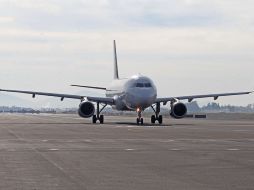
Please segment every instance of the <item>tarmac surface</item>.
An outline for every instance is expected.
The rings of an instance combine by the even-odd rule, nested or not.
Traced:
[[[127,189],[150,190],[197,190],[226,189],[230,190],[239,189],[243,190],[254,189],[254,120],[229,120],[189,119],[176,120],[172,119],[164,119],[164,125],[152,125],[148,123],[150,119],[146,117],[144,126],[135,126],[135,117],[106,117],[103,125],[98,124],[93,125],[90,120],[80,118],[75,115],[58,115],[0,114],[0,189],[9,190],[47,190],[51,189],[86,190],[98,190],[102,189],[115,190]]]

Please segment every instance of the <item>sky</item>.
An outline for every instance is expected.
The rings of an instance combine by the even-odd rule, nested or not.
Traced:
[[[30,90],[76,94],[80,93],[80,89],[68,86],[72,84],[107,86],[113,78],[113,39],[117,42],[119,73],[121,77],[127,77],[139,73],[151,77],[157,86],[159,97],[165,97],[212,93],[247,91],[254,90],[254,39],[253,35],[254,29],[254,1],[248,0],[155,0],[75,0],[71,1],[63,0],[0,0],[0,88]],[[245,105],[254,103],[254,95],[220,98],[217,102],[222,104]],[[209,102],[211,98],[197,101],[201,104]],[[31,99],[30,95],[16,95],[26,99]],[[68,105],[63,102],[63,106]]]

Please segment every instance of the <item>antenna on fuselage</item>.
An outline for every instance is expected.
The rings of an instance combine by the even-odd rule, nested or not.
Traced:
[[[113,43],[114,49],[114,79],[119,79],[118,70],[117,57],[116,48],[116,44],[114,39]]]

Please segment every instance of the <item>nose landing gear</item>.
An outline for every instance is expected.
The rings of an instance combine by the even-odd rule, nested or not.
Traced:
[[[138,126],[139,124],[143,125],[143,118],[137,118],[137,122]]]
[[[163,120],[163,116],[158,114],[160,113],[160,103],[156,103],[156,108],[155,110],[153,106],[150,107],[153,109],[153,110],[155,114],[156,115],[152,115],[151,118],[151,123],[154,124],[157,120],[159,124],[162,124]]]
[[[143,124],[143,119],[141,115],[142,111],[140,108],[137,108],[138,117],[136,121],[137,121],[137,125],[141,124],[142,126]]]

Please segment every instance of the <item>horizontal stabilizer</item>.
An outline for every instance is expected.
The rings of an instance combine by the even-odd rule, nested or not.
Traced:
[[[106,90],[106,88],[102,87],[89,86],[79,85],[70,85],[76,87],[89,88],[102,90]]]

